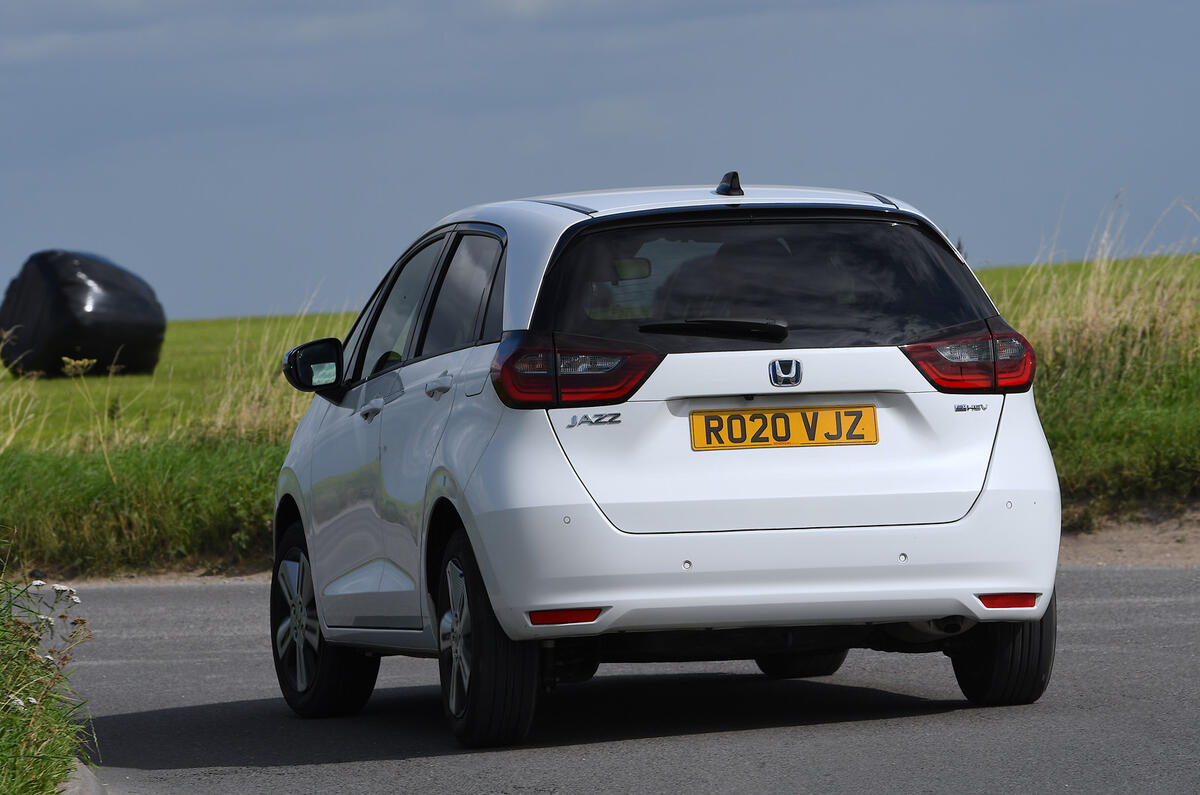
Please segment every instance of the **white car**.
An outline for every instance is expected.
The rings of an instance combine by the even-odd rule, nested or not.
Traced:
[[[352,713],[370,698],[382,654],[438,657],[446,713],[456,735],[469,746],[518,742],[528,734],[539,695],[558,682],[588,680],[603,661],[754,659],[768,677],[823,676],[836,672],[850,648],[948,654],[965,697],[980,705],[1030,704],[1047,686],[1055,650],[1055,577],[1060,524],[1058,480],[1031,394],[1036,362],[1030,344],[1006,323],[947,238],[914,207],[882,195],[844,190],[742,186],[733,171],[716,187],[655,188],[553,196],[476,206],[448,216],[415,242],[388,272],[346,337],[302,344],[284,357],[290,383],[317,396],[297,429],[278,481],[271,615],[275,663],[285,700],[302,716]]]

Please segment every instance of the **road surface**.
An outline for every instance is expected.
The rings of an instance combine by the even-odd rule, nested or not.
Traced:
[[[92,585],[79,592],[96,639],[78,649],[73,686],[89,702],[104,789],[111,793],[249,792],[750,792],[754,791],[1021,792],[1078,791],[1200,792],[1200,569],[1066,568],[1059,573],[1059,651],[1050,688],[1037,705],[1000,709],[973,709],[960,697],[948,659],[940,655],[900,655],[854,650],[840,673],[824,679],[774,682],[760,676],[752,663],[604,666],[591,683],[561,687],[544,700],[530,743],[523,747],[479,752],[460,749],[442,723],[434,661],[385,658],[377,691],[361,715],[351,718],[309,722],[294,717],[277,692],[267,639],[267,585],[261,582]]]

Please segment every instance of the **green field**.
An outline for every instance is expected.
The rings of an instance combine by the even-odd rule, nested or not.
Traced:
[[[193,563],[220,566],[241,560],[255,565],[267,562],[273,486],[292,431],[311,398],[290,388],[279,373],[282,353],[300,341],[345,334],[354,316],[334,315],[169,322],[158,368],[153,376],[100,374],[68,379],[17,379],[0,372],[0,559],[61,573],[96,573]]]
[[[1035,391],[1039,413],[1053,452],[1067,508],[1064,515],[1068,529],[1089,529],[1098,515],[1148,503],[1170,510],[1197,496],[1200,477],[1200,255],[1190,254],[1119,260],[1100,260],[1056,266],[1021,267],[979,271],[979,276],[1007,320],[1030,339],[1039,357]]]
[[[0,374],[0,556],[27,567],[35,565],[60,573],[95,573],[183,564],[268,564],[273,484],[292,429],[310,399],[287,386],[278,370],[282,352],[302,340],[345,334],[350,315],[304,315],[296,317],[170,322],[158,370],[154,376],[92,376],[67,379],[16,379]],[[1059,471],[1070,529],[1086,528],[1096,516],[1151,502],[1169,508],[1195,498],[1200,488],[1200,256],[1177,256],[982,270],[978,274],[1008,321],[1030,339],[1039,357],[1035,396]]]

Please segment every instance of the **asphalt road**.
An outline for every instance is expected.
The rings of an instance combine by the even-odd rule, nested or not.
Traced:
[[[1059,651],[1050,688],[1035,706],[998,709],[972,709],[960,696],[947,657],[854,651],[838,675],[820,680],[773,682],[759,676],[751,663],[607,666],[588,684],[561,687],[544,701],[530,744],[521,748],[482,752],[463,751],[443,726],[433,661],[385,658],[377,691],[361,715],[347,719],[308,721],[295,718],[278,695],[268,651],[265,584],[116,585],[89,587],[80,593],[96,639],[78,650],[74,689],[89,702],[99,755],[99,778],[108,792],[416,792],[701,791],[1030,792],[1077,791],[1200,792],[1200,569],[1065,568],[1059,573]]]

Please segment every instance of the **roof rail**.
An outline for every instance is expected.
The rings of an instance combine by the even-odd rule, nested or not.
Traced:
[[[873,197],[882,203],[890,206],[896,209],[900,209],[895,202],[880,194],[868,191],[861,191]]]

